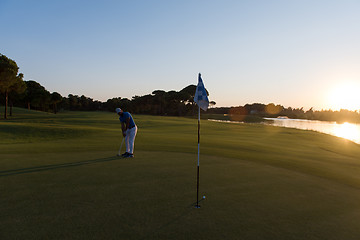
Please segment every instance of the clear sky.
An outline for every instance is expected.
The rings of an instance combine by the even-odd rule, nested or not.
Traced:
[[[360,0],[302,0],[264,1],[216,0],[109,0],[95,1],[63,0],[0,0],[0,53],[16,61],[26,80],[35,80],[51,92],[59,92],[63,97],[69,94],[82,95],[106,102],[108,98],[140,96],[150,93],[154,90],[177,91],[191,84],[197,84],[197,74],[201,72],[205,86],[210,94],[209,99],[216,102],[218,106],[237,106],[249,103],[273,103],[291,107],[315,108],[319,110],[338,107],[360,109],[360,32]],[[339,98],[344,102],[340,105]]]

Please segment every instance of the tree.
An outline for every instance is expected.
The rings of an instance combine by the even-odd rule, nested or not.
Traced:
[[[50,102],[51,97],[50,92],[45,89],[45,88],[35,81],[31,80],[25,82],[27,87],[26,90],[25,95],[25,97],[29,111],[32,105],[33,108],[44,111],[48,110],[48,109]]]
[[[87,111],[90,110],[91,102],[93,101],[92,99],[87,97],[83,95],[79,98],[79,103],[81,107],[81,110]]]
[[[164,115],[165,111],[166,99],[165,100],[166,92],[163,90],[156,90],[151,93],[154,95],[154,107],[156,108],[154,112],[155,114]]]
[[[215,101],[211,101],[209,102],[210,106],[211,107],[212,107],[216,105],[216,102]]]
[[[181,99],[185,104],[190,103],[193,105],[195,104],[194,101],[195,94],[197,86],[195,85],[190,85],[182,89],[179,93],[179,95]],[[208,95],[209,95],[208,91],[207,94]]]
[[[8,97],[10,92],[17,91],[21,91],[24,89],[22,84],[23,80],[23,75],[22,73],[18,74],[18,72],[19,68],[14,60],[8,58],[4,55],[0,54],[0,92],[4,94],[5,100],[5,107],[4,118],[7,119]]]
[[[80,110],[81,108],[80,99],[78,95],[74,95],[70,94],[68,95],[69,101],[69,109],[72,110]]]
[[[268,103],[265,107],[265,110],[267,114],[274,115],[276,115],[280,113],[284,108],[280,105],[276,105],[272,103],[269,104]]]
[[[195,85],[190,85],[180,90],[178,95],[182,104],[183,105],[179,105],[185,109],[178,114],[180,115],[192,115],[196,113],[197,108],[195,104],[194,99],[196,91],[197,86]],[[206,90],[208,96],[209,96],[209,92]]]
[[[62,97],[59,93],[55,92],[51,93],[51,102],[53,106],[53,111],[55,115],[57,112],[57,104],[61,102],[62,101]]]
[[[120,97],[116,98],[108,99],[106,103],[105,104],[105,109],[109,111],[114,112],[116,108],[120,107],[121,105],[120,103],[122,98]]]
[[[10,112],[10,114],[8,115],[12,116],[13,100],[13,98],[18,98],[20,94],[22,94],[24,93],[26,89],[26,85],[24,81],[23,80],[23,74],[21,73],[17,76],[18,80],[15,83],[15,84],[10,87],[9,94]]]

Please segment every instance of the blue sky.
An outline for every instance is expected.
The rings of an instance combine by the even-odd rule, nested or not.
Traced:
[[[360,83],[360,1],[302,0],[287,1],[175,0],[82,1],[74,0],[50,1],[0,0],[0,17],[1,27],[0,52],[17,62],[26,80],[35,80],[51,92],[56,91],[65,97],[69,94],[83,95],[103,101],[113,97],[130,97],[150,93],[154,90],[179,90],[191,84],[197,84],[197,75],[200,71],[205,85],[210,94],[209,99],[216,102],[218,106],[237,106],[255,102],[280,104],[285,106],[324,109],[336,107],[329,102],[329,93],[338,94],[331,89],[345,82]],[[355,109],[360,109],[360,100]]]

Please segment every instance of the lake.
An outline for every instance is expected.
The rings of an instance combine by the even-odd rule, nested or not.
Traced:
[[[325,121],[309,120],[299,119],[277,118],[264,118],[268,120],[273,120],[269,123],[263,123],[265,124],[282,127],[293,128],[307,130],[311,130],[320,132],[347,139],[352,141],[360,145],[360,124],[348,123],[347,122],[339,124],[340,123]],[[230,121],[223,121],[226,122],[232,122]]]
[[[335,122],[321,121],[312,120],[294,119],[270,118],[264,118],[270,120],[274,120],[270,125],[278,126],[283,127],[293,128],[316,131],[332,135],[350,140],[356,143],[360,144],[360,124],[349,123],[345,122],[340,124]]]

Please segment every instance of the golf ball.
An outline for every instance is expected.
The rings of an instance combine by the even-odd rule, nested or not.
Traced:
[[[205,195],[201,198],[205,199],[207,197]]]

